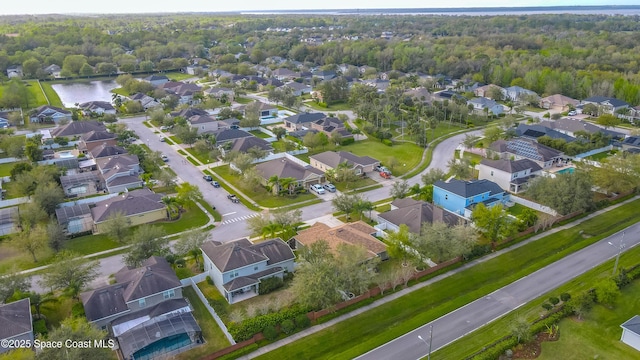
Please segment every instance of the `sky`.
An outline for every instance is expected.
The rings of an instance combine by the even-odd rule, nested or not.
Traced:
[[[339,9],[411,8],[472,7],[511,7],[536,6],[614,5],[638,5],[638,0],[560,0],[556,1],[546,0],[459,0],[451,5],[444,2],[417,0],[401,0],[389,2],[388,0],[325,0],[321,2],[305,0],[275,0],[270,1],[260,0],[225,1],[221,0],[190,0],[186,1],[168,0],[76,0],[4,0],[0,10],[1,15],[62,13],[66,14],[83,13],[154,13],[239,11],[260,10]]]

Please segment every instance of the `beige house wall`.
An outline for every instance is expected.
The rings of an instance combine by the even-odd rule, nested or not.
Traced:
[[[164,208],[138,215],[128,216],[127,218],[131,220],[131,226],[134,226],[148,223],[160,220],[163,220],[167,218],[167,212],[165,208]],[[94,234],[103,233],[105,225],[108,221],[104,221],[94,225]]]

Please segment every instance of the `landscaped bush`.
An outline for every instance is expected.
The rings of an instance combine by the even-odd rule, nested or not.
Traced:
[[[389,146],[393,146],[393,141],[389,139],[384,139],[383,138],[382,143],[385,145]]]
[[[476,245],[472,248],[471,252],[463,256],[465,260],[470,260],[487,254],[491,252],[491,245],[489,244],[485,244],[483,245]]]
[[[218,315],[219,316],[223,316],[227,314],[227,304],[225,300],[212,299],[208,299],[209,303],[209,304],[215,311]]]
[[[565,302],[571,299],[571,295],[568,293],[563,293],[560,295],[560,299],[564,302]]]
[[[271,325],[269,325],[265,327],[262,332],[265,338],[266,339],[271,341],[276,339],[278,337],[278,333],[277,329],[273,326]]]
[[[292,319],[301,314],[306,314],[307,309],[295,306],[294,307],[283,309],[279,312],[267,314],[244,320],[240,323],[232,323],[228,328],[229,332],[236,341],[243,341],[262,331],[267,326],[275,326],[282,323],[285,319]]]
[[[175,261],[175,265],[179,268],[184,267],[186,263],[186,261],[182,258],[177,258]]]
[[[307,315],[305,314],[301,314],[295,317],[295,323],[298,329],[303,329],[308,327],[309,325],[310,327],[311,322]]]
[[[209,276],[206,277],[206,282],[210,285],[214,285],[214,283],[211,277]]]
[[[272,277],[260,281],[259,292],[260,295],[267,294],[282,287],[283,285],[283,280],[277,277]]]
[[[515,336],[510,336],[510,337],[498,343],[493,346],[488,348],[481,353],[476,355],[471,359],[475,360],[493,360],[498,359],[502,355],[508,350],[518,345],[518,340]]]
[[[560,301],[560,299],[556,297],[551,297],[550,299],[549,297],[549,302],[554,306],[558,304]]]
[[[45,320],[44,319],[40,319],[33,322],[33,329],[34,333],[38,334],[45,335],[48,333],[48,329],[47,329]]]
[[[550,304],[545,302],[545,303],[542,304],[542,307],[546,310],[548,311],[552,309],[554,307]]]
[[[348,138],[346,138],[341,140],[340,143],[341,146],[343,146],[351,144],[355,142],[355,139],[352,137]]]
[[[82,303],[78,302],[79,303],[75,303],[72,307],[72,316],[75,317],[84,317],[85,315],[85,313],[84,308]]]
[[[284,320],[281,324],[281,330],[286,334],[290,334],[294,332],[296,327],[295,326],[294,322],[290,319],[286,319],[288,320]]]

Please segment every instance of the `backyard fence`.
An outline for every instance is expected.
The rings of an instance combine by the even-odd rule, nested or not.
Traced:
[[[110,193],[112,194],[106,194],[104,195],[87,198],[70,201],[59,204],[60,207],[69,207],[82,204],[92,204],[118,196],[120,194],[114,193]]]
[[[201,291],[197,285],[197,282],[193,280],[202,278],[206,279],[207,273],[203,273],[193,277],[181,280],[183,287],[187,286],[191,286],[206,308],[212,316],[229,341],[232,345],[236,345],[235,341],[229,332],[223,321],[220,318],[215,311],[210,305],[208,300]],[[186,282],[183,280],[187,280]]]
[[[514,194],[510,195],[510,200],[515,203],[531,208],[538,211],[546,213],[551,215],[556,216],[558,215],[556,211],[547,206],[542,205],[532,201],[519,197],[515,196]]]
[[[580,159],[584,158],[600,153],[610,151],[613,149],[613,145],[609,145],[604,147],[588,151],[584,153],[579,154],[575,156],[575,159]]]

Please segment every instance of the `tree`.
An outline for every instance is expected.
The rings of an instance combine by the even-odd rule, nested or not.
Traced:
[[[606,129],[610,127],[614,127],[620,124],[620,119],[614,115],[610,114],[602,114],[596,119],[596,123],[602,126]]]
[[[496,126],[490,126],[485,129],[483,133],[488,145],[494,142],[503,138],[504,134],[504,132],[500,127]]]
[[[276,127],[272,129],[273,134],[276,135],[277,141],[279,141],[282,137],[286,135],[287,132],[285,128],[281,127]]]
[[[17,221],[22,231],[27,231],[35,228],[37,224],[45,221],[48,217],[47,213],[35,202],[29,202],[31,203],[22,204],[19,208]]]
[[[504,239],[514,234],[515,230],[514,222],[503,212],[503,206],[500,204],[490,207],[486,207],[483,203],[478,203],[472,213],[472,219],[481,232],[489,241],[494,242]]]
[[[389,231],[386,239],[387,245],[388,243],[387,251],[390,257],[395,258],[401,258],[403,266],[408,266],[408,260],[414,258],[416,254],[412,247],[414,235],[410,233],[408,226],[405,224],[400,224],[398,231]]]
[[[132,237],[133,240],[127,254],[124,257],[124,261],[127,266],[134,267],[138,267],[147,259],[152,256],[166,256],[169,252],[169,240],[164,237],[164,232],[161,228],[148,225],[141,225],[134,233]]]
[[[51,216],[55,214],[55,210],[59,204],[63,202],[65,197],[63,192],[60,186],[56,183],[48,182],[43,184],[39,184],[35,190],[33,195],[32,200],[42,208],[47,214]]]
[[[303,136],[303,144],[310,149],[313,150],[320,146],[320,141],[321,139],[316,136],[313,132],[309,132]]]
[[[92,66],[87,63],[83,64],[79,72],[79,75],[85,76],[89,76],[94,74],[94,70]]]
[[[390,190],[390,196],[395,199],[400,199],[404,198],[408,195],[409,189],[409,183],[405,180],[401,180],[403,181],[395,181],[392,185],[391,189]]]
[[[392,171],[390,172],[394,172],[397,168],[400,165],[398,160],[396,157],[392,156],[393,157],[389,157],[387,163],[386,162],[387,167]]]
[[[41,286],[57,290],[64,290],[68,292],[70,296],[77,299],[81,291],[92,281],[98,277],[99,261],[89,261],[70,251],[62,251],[56,257],[56,262],[51,265],[43,276],[41,282]]]
[[[466,149],[470,149],[474,147],[477,142],[479,141],[480,137],[477,136],[472,134],[467,134],[466,133],[465,138],[463,141],[463,145],[464,145]]]
[[[86,56],[82,55],[69,55],[64,58],[62,69],[62,73],[66,73],[71,76],[79,74],[83,66],[87,64],[87,60]]]
[[[254,158],[249,154],[245,153],[241,153],[234,151],[229,152],[227,157],[231,160],[230,161],[240,173],[244,173],[255,165],[254,162]]]
[[[595,289],[595,293],[598,303],[609,306],[613,306],[616,301],[620,295],[620,291],[615,281],[611,279],[605,279],[596,284]]]
[[[357,202],[354,208],[354,211],[359,214],[360,218],[360,220],[362,220],[362,216],[364,211],[371,211],[375,208],[372,202],[368,200],[361,199],[361,200]]]
[[[60,327],[54,329],[48,333],[47,340],[54,342],[59,342],[63,344],[67,341],[82,343],[90,343],[93,345],[95,340],[102,340],[107,338],[107,333],[88,323],[85,317],[71,317],[62,321]],[[113,358],[111,346],[115,345],[114,340],[105,340],[105,347],[93,346],[87,347],[77,346],[48,347],[37,353],[36,360],[58,360],[79,359],[108,360]]]
[[[580,172],[559,174],[555,178],[539,177],[530,182],[526,193],[535,201],[543,204],[552,208],[563,215],[579,211],[586,211],[593,207],[592,183],[589,174],[585,172],[579,171]]]
[[[250,103],[245,106],[244,115],[240,122],[240,127],[247,127],[254,128],[260,126],[261,121],[260,116],[261,103],[257,101]]]
[[[618,154],[611,156],[601,161],[599,167],[592,167],[588,169],[594,184],[599,188],[608,192],[619,193],[630,191],[640,187],[640,154],[629,154],[625,156]]]
[[[180,201],[175,197],[167,196],[165,196],[161,199],[163,203],[167,208],[167,212],[169,216],[169,219],[175,219],[179,218],[180,214],[179,216],[180,207],[179,205]]]
[[[358,195],[352,195],[340,194],[335,197],[332,201],[332,205],[336,211],[344,212],[348,220],[351,214],[354,210],[358,202],[362,201],[362,198]]]
[[[584,292],[571,299],[567,302],[567,306],[575,313],[577,317],[581,320],[588,311],[592,308],[594,301],[594,296],[589,292]]]
[[[198,135],[198,129],[187,125],[179,126],[175,127],[174,132],[177,137],[186,145],[191,145],[195,143],[197,139]]]
[[[47,224],[46,229],[46,233],[48,240],[49,245],[55,252],[59,252],[61,249],[63,244],[66,239],[66,235],[62,227],[59,223],[52,218]]]
[[[193,230],[183,234],[175,245],[175,249],[176,253],[183,255],[189,255],[193,257],[197,265],[199,265],[199,256],[201,252],[200,248],[206,240],[208,236],[208,233],[197,230]]]
[[[309,246],[304,248],[299,257],[300,260],[291,287],[293,293],[296,294],[296,298],[299,303],[312,309],[322,309],[330,307],[341,300],[338,279],[334,265],[333,256],[330,251],[328,245],[325,241],[321,240],[313,243]]]
[[[0,303],[5,303],[17,292],[26,292],[30,287],[30,282],[28,278],[21,274],[17,269],[13,268],[12,270],[7,272],[6,275],[0,276]]]
[[[43,304],[49,303],[58,302],[58,299],[51,293],[43,294],[45,295],[34,292],[30,292],[29,295],[31,306],[33,306],[36,312],[36,316],[35,319],[41,319],[41,308]]]
[[[29,78],[35,78],[38,72],[41,68],[41,62],[34,58],[29,58],[31,59],[25,60],[22,64],[23,72],[25,76]]]
[[[118,211],[111,214],[103,226],[103,232],[107,234],[111,239],[119,243],[123,243],[127,241],[127,236],[129,233],[129,228],[131,225],[131,219],[127,217],[124,213]]]
[[[42,161],[43,156],[43,150],[39,146],[39,140],[31,138],[26,141],[24,152],[25,156],[32,162]]]
[[[264,158],[268,153],[267,151],[258,146],[254,146],[248,149],[247,150],[247,154],[251,156],[254,160],[258,160]]]
[[[130,114],[134,114],[143,112],[145,110],[144,109],[140,102],[131,100],[128,100],[123,103],[126,113]]]
[[[450,174],[457,178],[464,179],[468,179],[472,177],[473,173],[470,162],[467,158],[457,159],[454,158],[449,160],[448,165]]]
[[[192,202],[195,203],[199,202],[203,200],[203,195],[199,187],[187,182],[183,182],[177,186],[177,198],[179,202],[184,203]]]
[[[174,184],[175,180],[174,175],[167,170],[163,168],[162,168],[153,176],[165,187],[170,187]]]
[[[520,318],[515,319],[511,325],[511,332],[514,337],[518,340],[518,343],[525,343],[529,341],[531,337],[530,330],[530,325],[528,321],[522,317],[518,317]]]
[[[331,132],[330,137],[331,143],[335,144],[336,145],[340,145],[342,141],[342,135],[336,130],[335,130]]]
[[[424,185],[429,186],[427,185],[432,185],[436,182],[438,181],[442,181],[446,179],[447,175],[444,171],[438,168],[433,168],[429,170],[429,171],[422,175],[422,181]]]
[[[14,235],[12,242],[15,247],[28,253],[32,256],[34,262],[37,263],[38,261],[37,254],[39,251],[47,246],[47,240],[46,233],[43,226],[37,226],[34,228],[28,228],[24,229],[20,232]]]

